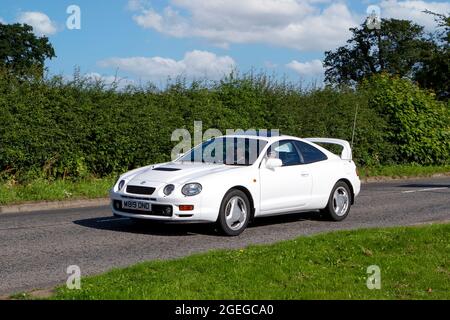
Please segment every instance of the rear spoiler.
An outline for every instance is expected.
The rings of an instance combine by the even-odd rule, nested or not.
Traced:
[[[329,138],[305,138],[304,140],[314,143],[333,144],[338,145],[343,147],[343,149],[340,156],[342,160],[352,160],[352,152],[351,147],[348,141],[339,139]]]

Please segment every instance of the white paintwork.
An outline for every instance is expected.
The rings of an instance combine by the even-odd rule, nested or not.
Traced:
[[[152,165],[140,168],[127,172],[120,177],[110,193],[111,200],[121,200],[125,197],[136,197],[148,199],[151,204],[168,204],[173,205],[173,217],[154,216],[143,214],[131,214],[118,211],[112,208],[114,214],[126,217],[181,222],[213,222],[217,221],[221,203],[226,193],[233,188],[239,188],[246,191],[250,196],[255,216],[273,215],[299,211],[322,209],[326,206],[332,190],[337,181],[344,179],[350,183],[355,198],[360,192],[360,182],[354,162],[348,158],[351,151],[349,144],[344,140],[320,138],[320,142],[335,143],[343,146],[346,153],[342,158],[313,143],[312,138],[307,140],[289,136],[263,137],[248,135],[233,135],[228,137],[261,139],[268,142],[255,162],[249,166],[236,166],[221,164],[195,163],[176,161]],[[297,140],[311,145],[323,152],[329,159],[313,163],[280,167],[279,160],[266,158],[267,149],[274,143],[284,140]],[[150,196],[128,194],[125,190],[127,185],[139,185],[145,181],[145,186],[156,187],[155,192]],[[181,192],[182,187],[187,183],[195,183],[202,184],[202,192],[195,196],[185,197]],[[167,184],[173,184],[176,189],[168,196],[164,195],[163,190]],[[156,171],[151,169],[161,166],[182,169],[178,171]],[[179,211],[178,205],[194,205],[194,211]],[[118,191],[118,184],[120,180],[125,180],[125,187]],[[180,214],[188,214],[193,216],[180,218]]]

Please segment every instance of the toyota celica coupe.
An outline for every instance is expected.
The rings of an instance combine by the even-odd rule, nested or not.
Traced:
[[[331,220],[338,221],[346,218],[354,201],[360,190],[360,182],[349,143],[344,140],[325,138],[300,138],[288,136],[263,136],[247,134],[236,134],[209,139],[182,155],[172,162],[150,165],[130,171],[120,176],[110,193],[113,215],[131,218],[138,221],[149,220],[184,223],[193,222],[205,222],[216,223],[219,230],[226,235],[233,236],[240,235],[253,218],[267,216],[308,211],[319,211],[326,214]],[[337,145],[342,149],[340,156],[326,149],[321,144]]]

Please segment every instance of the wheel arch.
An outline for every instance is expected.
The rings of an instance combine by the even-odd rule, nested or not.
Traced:
[[[342,178],[337,181],[336,182],[335,184],[339,182],[343,182],[347,184],[350,189],[351,193],[351,205],[355,204],[354,203],[355,198],[354,189],[352,184],[351,181],[345,178]]]

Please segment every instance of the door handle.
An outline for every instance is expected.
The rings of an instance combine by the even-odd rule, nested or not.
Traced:
[[[309,175],[309,173],[307,172],[301,172],[301,176],[304,177],[308,177]]]

